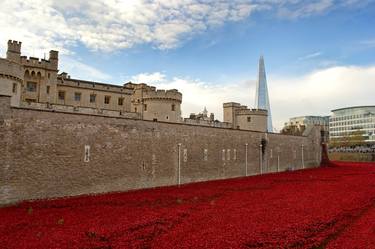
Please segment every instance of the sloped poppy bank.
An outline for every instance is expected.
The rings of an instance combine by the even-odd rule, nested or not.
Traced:
[[[326,248],[375,248],[375,164],[338,163],[329,167],[227,180],[192,184],[179,187],[171,187],[112,194],[30,202],[24,202],[15,206],[0,209],[0,248]]]

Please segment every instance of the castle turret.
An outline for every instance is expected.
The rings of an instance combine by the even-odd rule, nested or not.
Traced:
[[[52,68],[57,70],[58,68],[58,51],[51,50],[49,53],[49,60],[51,64],[51,66]]]
[[[0,58],[0,95],[11,96],[11,106],[19,106],[21,98],[21,89],[23,81],[23,68],[20,64],[6,59]]]
[[[256,131],[267,132],[267,110],[257,109],[250,109],[246,106],[240,104],[238,103],[231,102],[223,104],[224,118],[224,122],[230,123],[232,124],[232,128],[236,129],[249,130]]]
[[[9,40],[8,43],[8,47],[7,51],[6,58],[7,59],[11,61],[19,63],[20,62],[21,50],[21,45],[22,43],[17,41]]]
[[[159,121],[170,122],[182,122],[181,114],[181,110],[182,94],[175,89],[169,90],[158,90],[154,87],[151,87],[145,84],[133,84],[134,92],[131,98],[131,111],[137,112],[141,114],[142,119],[147,120]]]
[[[238,103],[232,102],[228,102],[230,103],[224,103],[223,106],[223,121],[227,123],[231,123],[232,124],[232,128],[236,128],[236,123],[235,114],[236,108],[237,110],[240,106],[240,104]]]

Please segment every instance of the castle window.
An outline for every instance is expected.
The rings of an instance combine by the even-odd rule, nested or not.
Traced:
[[[247,117],[247,122],[251,122],[251,117]]]
[[[65,91],[59,91],[58,94],[58,99],[61,100],[65,100]]]
[[[118,105],[122,106],[124,101],[124,98],[118,98]]]
[[[94,94],[90,94],[90,103],[95,103],[96,99],[96,95]]]
[[[50,92],[50,86],[47,86],[46,89],[46,93],[49,94]]]
[[[13,93],[17,93],[17,84],[15,83],[13,83],[12,90]]]
[[[74,96],[74,100],[78,102],[81,101],[81,93],[79,92],[75,92]]]
[[[175,104],[172,104],[171,109],[173,111],[175,111]]]
[[[48,73],[48,79],[50,79],[50,73]]]
[[[104,104],[109,104],[110,102],[110,98],[112,97],[108,96],[105,96],[104,100]]]
[[[147,104],[145,104],[144,107],[144,111],[147,111]]]
[[[32,92],[36,92],[37,87],[37,83],[33,82],[27,82],[27,91]]]
[[[169,120],[169,116],[166,116],[166,119]]]

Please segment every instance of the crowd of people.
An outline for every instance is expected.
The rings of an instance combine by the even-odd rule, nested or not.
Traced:
[[[346,152],[363,153],[375,153],[375,145],[362,145],[360,146],[346,146],[334,147],[329,149],[329,152]]]

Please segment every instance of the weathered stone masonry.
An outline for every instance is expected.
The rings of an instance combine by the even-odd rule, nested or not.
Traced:
[[[288,136],[230,129],[214,128],[119,118],[103,117],[81,114],[61,113],[12,107],[10,105],[10,97],[0,95],[0,204],[11,203],[27,199],[46,198],[135,189],[178,184],[178,167],[180,161],[180,182],[183,183],[245,176],[247,170],[248,175],[270,172],[283,171],[289,168],[297,169],[320,166],[320,134],[316,129],[307,137]],[[267,142],[263,154],[260,146],[262,139]]]

